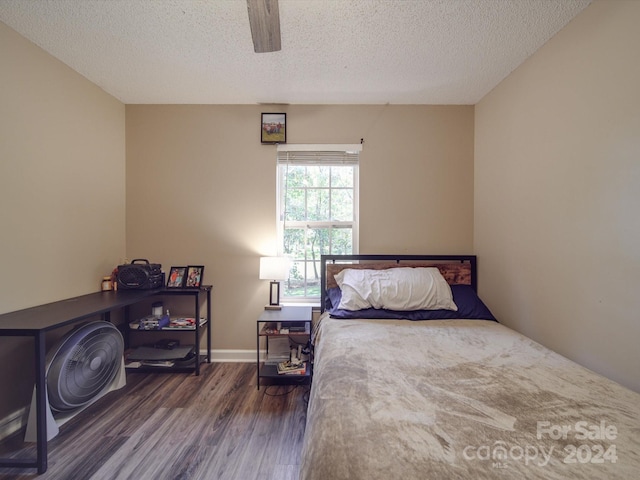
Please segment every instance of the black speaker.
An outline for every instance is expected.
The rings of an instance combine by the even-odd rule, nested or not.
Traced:
[[[161,264],[150,263],[145,259],[134,259],[130,264],[118,265],[118,272],[117,281],[119,289],[153,289],[163,287],[163,277],[161,269]]]

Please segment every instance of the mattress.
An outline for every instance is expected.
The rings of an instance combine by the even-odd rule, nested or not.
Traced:
[[[588,370],[497,322],[482,320],[337,320],[324,313],[317,329],[314,370],[303,449],[300,476],[301,480],[376,479],[497,479],[528,478],[561,479],[597,478],[618,479],[640,478],[640,395]]]

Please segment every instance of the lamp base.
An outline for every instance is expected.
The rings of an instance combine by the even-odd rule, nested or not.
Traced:
[[[280,283],[274,280],[270,282],[269,304],[265,306],[265,310],[281,310],[280,301]]]

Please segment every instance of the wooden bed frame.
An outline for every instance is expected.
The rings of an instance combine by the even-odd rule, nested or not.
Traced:
[[[347,268],[358,268],[379,269],[392,268],[400,266],[413,267],[437,267],[450,285],[460,284],[469,285],[477,292],[477,259],[475,255],[401,255],[358,254],[354,255],[321,255],[321,312],[326,311],[327,289],[337,286],[333,277],[341,270]]]

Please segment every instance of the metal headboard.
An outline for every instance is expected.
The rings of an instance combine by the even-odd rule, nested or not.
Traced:
[[[477,257],[474,255],[412,255],[408,254],[396,255],[392,255],[362,254],[363,255],[321,255],[321,311],[324,312],[326,305],[326,274],[326,267],[327,263],[346,263],[356,261],[394,261],[398,263],[404,261],[422,261],[447,262],[451,263],[458,262],[462,263],[466,262],[470,263],[471,269],[471,286],[477,293]]]

